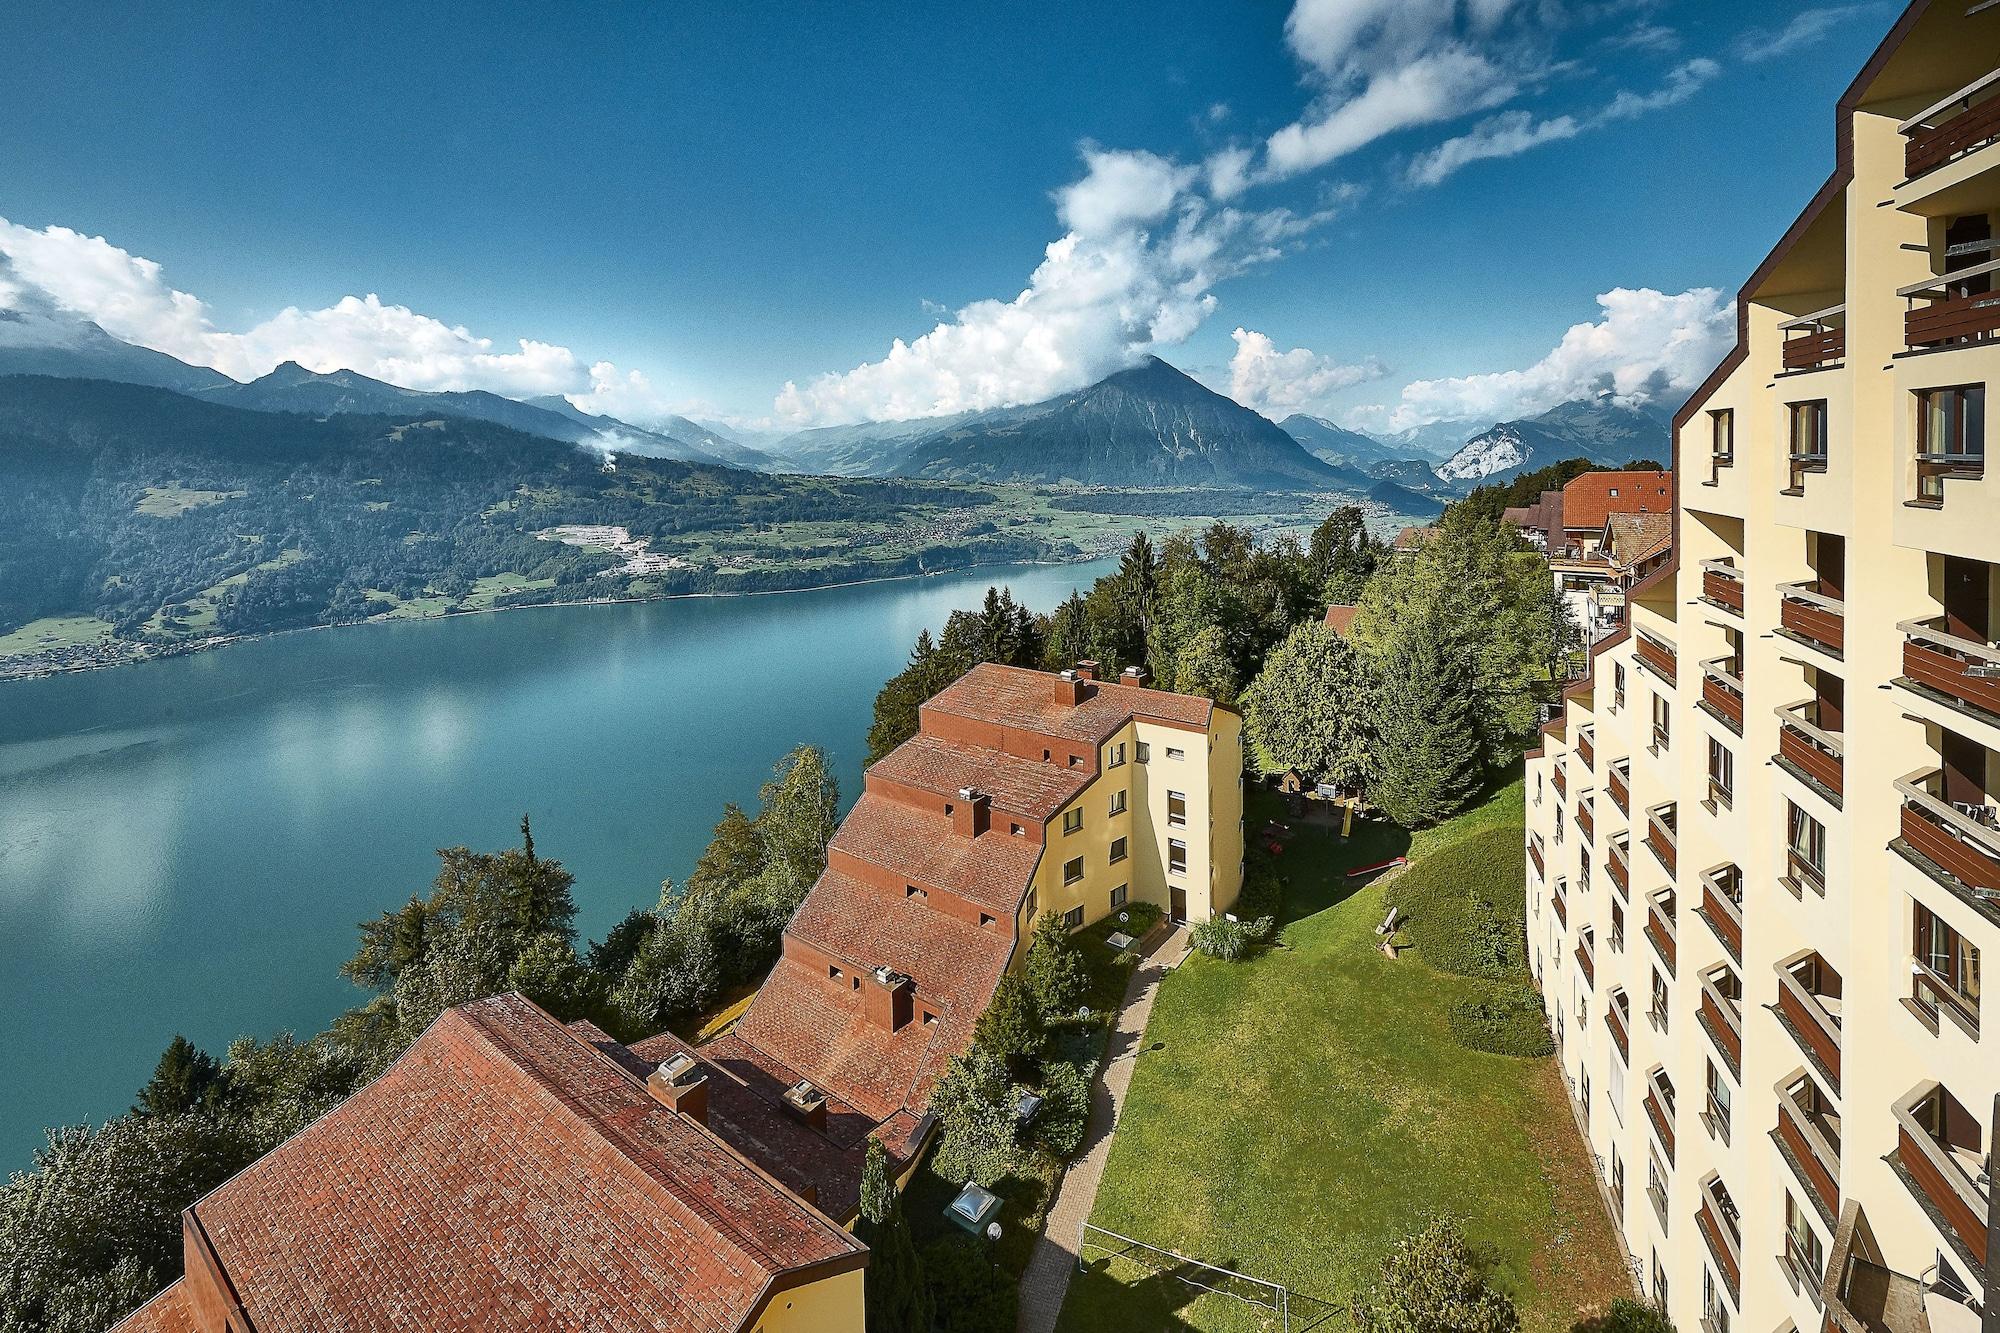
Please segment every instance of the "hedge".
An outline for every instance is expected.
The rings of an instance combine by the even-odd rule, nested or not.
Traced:
[[[1522,941],[1525,830],[1517,825],[1484,830],[1429,854],[1388,885],[1385,900],[1402,914],[1402,933],[1431,967],[1459,975],[1499,979],[1519,976],[1525,968]]]

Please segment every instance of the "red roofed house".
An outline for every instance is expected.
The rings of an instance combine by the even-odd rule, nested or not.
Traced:
[[[1328,606],[1324,619],[1324,627],[1335,635],[1344,638],[1348,636],[1358,608],[1354,605],[1334,604]]]
[[[117,1333],[311,1333],[419,1329],[427,1333],[499,1333],[557,1328],[717,1333],[863,1329],[863,1245],[712,1128],[700,1081],[657,1071],[586,1023],[565,1026],[519,995],[500,995],[444,1012],[384,1074],[182,1214],[186,1275],[117,1326]]]
[[[703,1048],[700,1055],[769,1101],[803,1096],[830,1146],[851,1155],[876,1133],[902,1169],[914,1162],[931,1130],[930,1089],[953,1057],[962,1053],[1004,970],[1019,964],[1037,916],[1054,911],[1074,930],[1136,901],[1156,904],[1173,919],[1201,921],[1234,905],[1242,877],[1241,720],[1206,699],[1147,688],[1137,668],[1118,681],[1098,680],[1095,662],[1072,671],[1050,673],[992,664],[977,667],[922,706],[919,733],[869,768],[863,793],[831,843],[828,867],[786,930],[781,958],[734,1030]],[[844,1220],[856,1198],[846,1187],[820,1193],[821,1208]]]

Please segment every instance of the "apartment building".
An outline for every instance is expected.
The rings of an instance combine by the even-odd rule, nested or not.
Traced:
[[[1942,1333],[1997,1326],[1993,1149],[2000,1057],[1979,974],[2000,943],[2000,657],[1992,614],[2000,564],[2000,480],[1985,475],[1985,386],[2000,375],[2000,5],[1918,1],[1905,12],[1837,106],[1835,171],[1740,292],[1736,346],[1675,419],[1674,559],[1630,590],[1626,627],[1603,641],[1528,762],[1528,948],[1582,1124],[1638,1277],[1682,1329]]]
[[[832,841],[825,871],[785,930],[782,956],[735,1028],[697,1049],[669,1032],[625,1046],[588,1023],[562,1024],[519,995],[496,996],[445,1012],[384,1074],[182,1215],[187,1275],[120,1324],[118,1333],[233,1333],[404,1328],[485,1333],[558,1327],[644,1328],[707,1333],[861,1330],[866,1249],[851,1237],[869,1138],[878,1139],[905,1180],[935,1130],[928,1097],[1046,912],[1074,930],[1142,901],[1180,920],[1203,920],[1234,905],[1243,874],[1241,718],[1205,699],[1150,689],[1139,669],[1109,682],[1087,661],[1059,674],[981,665],[922,707],[919,734],[869,769],[864,791]]]

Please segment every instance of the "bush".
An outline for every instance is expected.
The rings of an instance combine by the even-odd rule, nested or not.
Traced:
[[[1484,830],[1429,855],[1388,886],[1386,899],[1408,919],[1403,929],[1426,963],[1442,971],[1474,977],[1503,978],[1518,976],[1524,968],[1522,937],[1525,830],[1517,826]]]
[[[1376,1285],[1353,1303],[1350,1312],[1359,1333],[1519,1333],[1520,1319],[1510,1298],[1488,1285],[1463,1234],[1452,1219],[1436,1217],[1419,1230],[1398,1240],[1385,1260]]]
[[[950,1181],[973,1181],[989,1187],[1014,1170],[1019,1159],[1015,1130],[1018,1090],[1009,1077],[1003,1058],[975,1042],[963,1055],[955,1058],[933,1089],[930,1109],[939,1119],[939,1140],[934,1156],[935,1171]]]
[[[1131,936],[1136,940],[1141,938],[1158,924],[1163,915],[1162,909],[1156,904],[1141,901],[1128,903],[1113,916],[1116,928]]]
[[[1015,1280],[1000,1270],[986,1250],[985,1243],[968,1237],[946,1236],[927,1245],[921,1252],[921,1266],[936,1312],[936,1329],[941,1333],[1013,1333],[1018,1319],[1018,1292]]]
[[[1605,1314],[1577,1322],[1573,1327],[1574,1333],[1674,1333],[1674,1327],[1663,1310],[1652,1302],[1620,1297],[1614,1299]]]
[[[1274,925],[1273,917],[1263,916],[1253,921],[1231,920],[1216,916],[1195,926],[1190,937],[1192,947],[1208,956],[1228,961],[1239,961],[1248,957],[1271,936]]]
[[[1449,1022],[1453,1037],[1462,1045],[1470,1049],[1494,1054],[1527,1058],[1546,1056],[1555,1050],[1541,1002],[1532,991],[1520,989],[1486,1000],[1461,1001],[1453,1010]]]
[[[1053,1060],[1047,1066],[1040,1091],[1044,1101],[1035,1118],[1033,1128],[1036,1139],[1057,1159],[1067,1161],[1074,1157],[1082,1145],[1088,1118],[1094,1064]]]
[[[1268,853],[1260,852],[1247,859],[1243,887],[1232,910],[1240,918],[1275,917],[1281,913],[1284,900],[1284,882]]]

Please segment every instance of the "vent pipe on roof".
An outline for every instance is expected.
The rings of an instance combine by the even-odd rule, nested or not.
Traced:
[[[707,1072],[698,1061],[686,1053],[678,1053],[656,1067],[647,1080],[647,1087],[652,1096],[663,1105],[704,1125],[708,1123]]]
[[[1144,688],[1149,684],[1149,674],[1146,668],[1135,665],[1124,668],[1120,678],[1125,685]]]
[[[869,975],[873,983],[866,988],[864,1011],[869,1022],[885,1031],[897,1032],[913,1018],[913,1000],[914,986],[911,978],[886,966],[876,967]]]
[[[1099,661],[1092,659],[1079,659],[1075,664],[1074,670],[1077,675],[1088,682],[1098,680]]]
[[[990,795],[969,787],[960,789],[957,801],[947,806],[952,818],[954,834],[961,837],[976,838],[984,834],[990,827],[991,815]]]
[[[1054,676],[1054,693],[1056,701],[1061,706],[1074,707],[1082,702],[1086,692],[1086,679],[1074,669],[1067,669]]]

